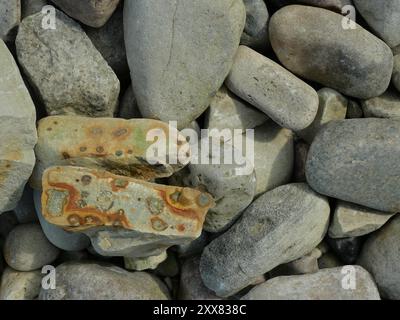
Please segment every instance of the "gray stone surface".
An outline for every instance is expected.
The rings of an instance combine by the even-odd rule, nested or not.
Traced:
[[[12,41],[15,39],[16,29],[21,19],[21,0],[0,0],[0,38],[4,41]]]
[[[129,272],[116,266],[103,266],[96,263],[78,263],[65,263],[56,267],[57,281],[57,285],[55,290],[48,290],[42,289],[39,296],[39,300],[169,300],[168,288],[157,278],[147,273],[141,272]]]
[[[175,185],[179,185],[196,188],[203,189],[210,193],[213,197],[216,203],[215,207],[208,211],[204,225],[204,230],[211,232],[220,232],[225,230],[233,224],[243,211],[252,201],[255,195],[256,189],[256,179],[253,164],[250,159],[243,159],[246,163],[243,165],[235,161],[230,164],[225,164],[224,155],[225,152],[231,152],[235,154],[232,160],[239,159],[235,156],[241,153],[229,143],[219,143],[209,139],[211,152],[208,164],[204,162],[200,164],[190,163],[187,168],[178,173],[170,180],[170,184]],[[219,153],[220,159],[219,164],[212,164],[213,158],[216,158]],[[239,170],[246,169],[244,174],[239,174]]]
[[[398,142],[400,138],[400,121],[389,119],[371,119],[354,119],[330,122],[316,137],[310,149],[306,166],[307,181],[313,189],[320,193],[331,197],[365,206],[377,210],[396,213],[400,210],[399,202],[400,198],[400,191],[398,187],[400,180],[400,168],[398,164],[400,153]]]
[[[252,129],[266,122],[268,118],[265,114],[250,105],[232,93],[224,86],[219,89],[216,95],[212,100],[210,106],[205,115],[205,129],[214,129],[223,130],[227,129],[232,130],[241,130]]]
[[[9,266],[18,271],[32,271],[51,263],[56,259],[60,251],[48,241],[41,228],[40,225],[34,224],[24,224],[16,226],[8,235],[3,250],[5,260]]]
[[[55,246],[60,249],[67,251],[77,251],[85,249],[90,246],[90,240],[88,236],[84,234],[80,233],[76,233],[68,232],[63,229],[62,228],[50,223],[44,218],[42,213],[41,196],[41,192],[36,190],[34,192],[34,202],[36,214],[38,218],[43,231],[47,239]]]
[[[242,45],[245,45],[254,49],[265,49],[269,44],[268,33],[268,29],[269,13],[266,4],[263,0],[243,0],[244,4],[246,8],[246,22],[244,30],[240,41]]]
[[[292,176],[294,161],[294,155],[293,134],[289,129],[282,128],[272,121],[270,120],[262,126],[255,128],[254,143],[254,164],[256,179],[256,196],[282,185],[290,182]]]
[[[362,266],[370,272],[374,278],[377,284],[383,298],[396,300],[400,299],[400,263],[399,259],[400,245],[399,237],[400,229],[400,216],[397,216],[378,231],[370,236],[365,243],[357,263]]]
[[[399,54],[395,55],[394,57],[394,61],[393,72],[392,81],[397,90],[400,91],[400,51]]]
[[[372,29],[391,47],[394,47],[400,44],[400,36],[399,32],[400,26],[400,2],[397,0],[378,1],[374,0],[353,0],[358,11],[367,22]]]
[[[112,117],[117,108],[120,86],[118,78],[84,32],[80,25],[59,11],[56,11],[56,30],[42,28],[43,14],[39,12],[26,18],[21,22],[16,40],[17,56],[26,76],[41,98],[49,115],[66,114],[77,114],[95,117],[108,116]]]
[[[322,84],[327,87],[335,89],[344,94],[354,97],[364,99],[378,96],[385,92],[389,85],[393,66],[393,56],[389,47],[382,41],[358,25],[355,29],[344,30],[342,26],[343,16],[325,9],[307,6],[294,5],[282,8],[271,17],[269,30],[271,43],[274,50],[282,64],[291,71],[305,78]]]
[[[221,86],[231,67],[245,23],[245,8],[241,0],[221,0],[217,2],[212,0],[206,0],[193,2],[176,0],[172,1],[146,0],[148,1],[126,1],[124,11],[125,41],[133,86],[140,110],[144,117],[160,119],[164,121],[178,121],[178,128],[183,128],[203,113],[209,105],[212,98]]]
[[[32,172],[35,162],[35,157],[33,149],[37,141],[36,126],[36,118],[35,107],[18,69],[16,62],[3,41],[0,38],[0,134],[4,143],[0,143],[0,213],[11,210],[15,208],[22,194],[25,185]]]
[[[296,133],[306,141],[310,143],[312,142],[316,135],[321,129],[324,125],[331,121],[336,120],[342,120],[346,118],[348,100],[345,97],[335,90],[328,88],[323,88],[318,91],[319,101],[319,106],[317,115],[315,119],[312,124],[305,129]]]
[[[353,266],[356,278],[356,288],[353,290],[349,290],[342,287],[344,275],[341,268],[326,269],[322,270],[317,273],[297,276],[280,277],[274,278],[252,289],[242,300],[380,300],[379,292],[370,274],[365,270],[358,266]]]
[[[400,118],[400,93],[395,90],[388,90],[381,96],[362,101],[361,105],[363,110],[363,113],[366,118]]]
[[[318,96],[314,89],[282,67],[278,64],[253,50],[245,46],[240,46],[237,52],[234,63],[225,83],[231,91],[241,98],[265,113],[276,122],[282,126],[294,130],[301,130],[309,126],[315,118],[318,108]]]
[[[275,189],[266,193],[253,202],[245,212],[240,220],[228,231],[211,242],[205,249],[201,258],[200,270],[203,281],[207,287],[216,292],[218,296],[227,297],[238,292],[249,285],[261,275],[284,263],[290,262],[307,254],[321,242],[327,230],[330,210],[328,202],[326,198],[315,193],[305,184],[289,184]]]
[[[196,256],[188,259],[183,263],[180,278],[180,282],[178,298],[181,300],[222,300],[218,296],[204,285],[200,275],[199,267],[200,261],[200,257]]]
[[[347,202],[339,201],[335,209],[329,230],[329,236],[333,238],[337,238],[356,237],[365,235],[375,231],[383,226],[393,215],[383,212],[352,204]]]
[[[112,14],[119,4],[120,0],[81,0],[77,1],[65,0],[52,0],[52,2],[62,9],[66,13],[70,16],[89,26],[98,28],[103,26],[108,20]]]
[[[1,278],[0,293],[0,300],[32,300],[38,298],[41,287],[42,275],[40,270],[26,272],[22,272],[14,270],[10,268],[6,268]]]

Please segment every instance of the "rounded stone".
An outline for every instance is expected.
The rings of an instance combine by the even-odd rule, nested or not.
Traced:
[[[398,141],[400,140],[400,121],[389,119],[380,119],[371,118],[367,119],[354,119],[330,122],[316,137],[310,149],[306,166],[307,181],[313,189],[320,193],[334,198],[364,206],[381,211],[394,213],[400,211],[400,190],[398,186],[400,182],[400,168],[398,160],[400,156],[400,149]]]
[[[39,225],[35,224],[22,224],[24,225],[19,225],[11,231],[7,237],[4,247],[4,258],[8,265],[14,269],[20,271],[32,271],[42,267],[45,265],[50,264],[56,259],[59,253],[59,249],[52,245],[47,239]]]
[[[364,99],[378,96],[385,92],[389,85],[393,67],[393,55],[390,48],[382,41],[359,25],[354,29],[343,29],[343,16],[334,12],[325,9],[308,6],[293,5],[282,8],[271,17],[269,30],[271,42],[274,51],[284,66],[292,72],[309,80],[315,81],[349,96]]]
[[[400,118],[400,93],[395,90],[388,90],[381,96],[362,101],[361,105],[363,110],[364,116],[367,118]]]
[[[0,289],[0,300],[31,300],[36,299],[39,295],[42,279],[42,275],[40,270],[25,272],[16,271],[10,268],[6,268],[6,269],[2,275]]]

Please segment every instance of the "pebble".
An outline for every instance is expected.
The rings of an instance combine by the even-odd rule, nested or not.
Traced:
[[[256,50],[261,50],[266,49],[269,43],[268,36],[268,31],[269,13],[266,4],[263,0],[242,0],[246,8],[246,22],[245,27],[243,33],[241,37],[240,43]]]
[[[324,269],[316,273],[304,275],[300,275],[274,278],[254,288],[246,295],[241,300],[380,300],[380,296],[377,288],[370,274],[365,270],[358,266],[351,266],[355,272],[356,278],[356,288],[353,290],[349,290],[342,287],[343,277],[342,268],[338,268]]]
[[[56,289],[50,290],[42,289],[39,296],[39,300],[169,300],[170,296],[166,287],[159,279],[145,272],[130,272],[115,266],[104,266],[93,262],[83,263],[74,262],[61,264],[56,268],[57,280],[57,284]]]
[[[293,5],[282,8],[271,17],[269,30],[271,43],[274,51],[283,65],[288,69],[298,75],[355,98],[366,99],[381,95],[388,88],[393,68],[393,56],[389,47],[382,41],[358,25],[355,29],[343,30],[342,24],[343,16],[324,9],[308,6]]]
[[[124,265],[125,269],[130,270],[140,271],[149,270],[155,270],[162,262],[166,260],[168,256],[166,251],[164,251],[159,255],[140,258],[136,258],[124,257]]]
[[[42,275],[40,270],[26,272],[22,272],[14,270],[10,268],[6,268],[1,278],[0,291],[0,300],[33,300],[37,298],[41,289]]]
[[[52,263],[57,257],[60,251],[48,241],[40,226],[36,224],[23,224],[16,226],[8,235],[3,250],[5,260],[9,266],[18,271],[32,271]]]
[[[212,158],[209,164],[204,163],[196,164],[190,163],[187,168],[173,177],[170,183],[195,188],[200,188],[205,190],[212,195],[216,203],[215,207],[211,208],[208,213],[204,225],[204,230],[210,232],[222,232],[229,228],[239,217],[243,211],[253,200],[256,192],[256,179],[253,165],[249,160],[246,165],[239,164],[234,161],[230,164],[220,163],[222,164],[212,164]],[[235,148],[231,149],[232,145],[228,143],[221,144],[211,141],[210,149],[214,152],[210,155],[216,155],[219,151],[221,160],[225,152],[231,152],[238,154],[239,151]],[[237,170],[244,169],[245,165],[249,167],[246,174],[238,174]]]
[[[256,197],[279,186],[289,183],[292,177],[294,162],[294,150],[293,133],[289,130],[279,126],[272,121],[268,121],[267,123],[259,127],[255,128],[254,135],[254,164],[256,179]]]
[[[99,28],[103,26],[109,19],[119,4],[120,0],[95,0],[97,1],[89,0],[72,1],[68,0],[52,0],[52,2],[62,9],[65,13],[74,18],[87,25],[95,28]]]
[[[252,129],[266,122],[268,118],[266,115],[248,104],[244,101],[237,97],[224,86],[223,85],[212,100],[210,106],[205,115],[205,128],[210,130],[214,129],[221,130],[231,130],[233,135],[234,130],[242,130],[243,133],[247,129]]]
[[[400,118],[400,93],[395,90],[388,90],[381,96],[362,101],[361,105],[362,107],[365,118]]]
[[[307,254],[321,242],[327,230],[330,210],[327,199],[315,193],[305,184],[289,184],[275,189],[266,193],[253,202],[245,212],[240,220],[229,230],[210,243],[203,252],[201,259],[200,270],[202,278],[206,286],[222,297],[228,297],[238,292],[248,286],[259,276],[284,263],[290,262]]]
[[[312,142],[316,135],[321,129],[324,125],[331,121],[336,120],[342,120],[346,118],[348,101],[345,97],[338,92],[332,89],[328,88],[323,88],[318,91],[319,101],[319,107],[317,115],[315,119],[312,124],[305,129],[296,133],[306,141],[310,143]]]
[[[0,2],[0,38],[4,41],[12,41],[15,39],[16,29],[20,23],[21,17],[21,0],[4,0]]]
[[[399,239],[400,227],[400,216],[397,216],[375,233],[370,236],[365,243],[357,263],[363,267],[371,273],[375,280],[383,298],[396,300],[400,299],[400,263],[399,259],[400,243]]]
[[[354,4],[358,11],[377,35],[378,34],[390,47],[394,47],[400,44],[400,36],[398,31],[400,27],[400,2],[396,0],[386,0],[383,4],[373,0],[353,0]]]
[[[225,83],[232,92],[241,98],[265,113],[272,119],[283,127],[297,131],[308,127],[313,121],[317,113],[318,107],[318,96],[314,89],[279,65],[273,61],[251,49],[245,46],[240,46],[237,52],[234,63]]]
[[[17,65],[12,55],[3,41],[0,38],[0,99],[1,103],[0,114],[0,134],[3,140],[8,143],[0,143],[0,214],[14,209],[22,195],[24,187],[32,172],[35,162],[34,147],[37,141],[36,126],[36,118],[35,107],[21,76]]]
[[[118,77],[121,83],[129,83],[130,78],[129,73],[129,69],[126,54],[123,27],[123,7],[119,6],[112,16],[104,26],[100,28],[84,27],[85,32],[96,48],[101,54]]]
[[[103,117],[108,116],[112,117],[117,108],[120,85],[118,78],[99,52],[92,43],[79,24],[58,10],[56,16],[56,30],[42,28],[42,20],[44,15],[40,12],[23,19],[20,25],[16,41],[18,60],[26,76],[41,98],[49,115],[68,114],[75,114],[96,117]]]
[[[174,128],[165,123],[154,120],[134,119],[130,120],[106,118],[95,119],[95,118],[72,116],[55,116],[42,119],[38,124],[38,142],[35,149],[37,164],[30,182],[35,189],[40,189],[43,171],[49,167],[59,165],[69,165],[96,168],[103,168],[120,175],[125,175],[147,180],[163,177],[167,177],[180,170],[184,165],[176,160],[177,164],[169,163],[168,159],[177,159],[181,148],[187,151],[190,158],[190,149],[184,137]],[[153,134],[163,136],[171,142],[164,158],[162,154],[153,156],[148,151],[151,146],[156,146],[151,138]]]
[[[108,256],[128,256],[132,258],[139,258],[157,255],[151,253],[152,248],[157,249],[179,244],[199,238],[208,209],[214,205],[214,201],[210,195],[193,189],[159,185],[127,177],[114,175],[105,171],[75,167],[52,167],[45,171],[43,177],[42,214],[47,221],[67,231],[76,232],[84,232],[92,238],[94,234],[97,238],[92,244],[98,253]],[[118,231],[125,232],[122,236],[126,241],[130,241],[128,248],[115,240],[114,246],[108,237],[99,236],[99,232],[106,230],[119,236]],[[116,250],[128,251],[117,255]]]
[[[354,119],[330,122],[316,137],[310,149],[306,166],[307,181],[314,190],[322,194],[345,201],[357,204],[381,211],[395,213],[399,211],[400,191],[397,187],[400,182],[400,168],[398,164],[399,150],[397,143],[400,138],[400,122],[392,119],[371,119]]]
[[[329,236],[332,238],[337,238],[356,237],[365,235],[375,231],[382,227],[394,214],[388,214],[383,212],[352,204],[347,202],[339,201],[333,214],[333,218],[329,230]]]
[[[222,300],[218,296],[204,285],[200,275],[199,267],[200,261],[200,257],[196,256],[186,260],[185,261],[182,266],[178,298],[181,300]]]
[[[47,239],[56,247],[62,250],[69,251],[77,251],[85,249],[89,247],[90,243],[89,237],[84,234],[78,233],[73,233],[66,231],[60,227],[48,222],[43,216],[42,212],[41,195],[40,191],[34,190],[34,199],[35,211],[38,218],[43,231]]]
[[[178,122],[178,127],[183,128],[202,114],[208,107],[212,98],[221,86],[231,67],[245,24],[246,12],[242,0],[221,0],[217,2],[210,0],[206,0],[195,2],[146,0],[148,1],[125,1],[124,13],[125,42],[133,87],[140,110],[144,117],[159,119],[167,122],[170,120]]]
[[[363,243],[363,238],[359,237],[353,237],[334,239],[327,236],[327,241],[332,249],[336,254],[341,261],[347,264],[353,264],[356,262],[361,250]]]

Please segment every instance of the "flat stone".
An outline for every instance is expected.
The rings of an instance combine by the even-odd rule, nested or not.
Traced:
[[[246,13],[243,1],[237,0],[221,0],[217,2],[210,0],[206,0],[194,2],[182,1],[168,1],[149,0],[145,1],[126,1],[124,11],[125,41],[133,86],[140,110],[144,117],[159,119],[165,121],[178,121],[178,128],[183,128],[196,119],[208,108],[212,98],[223,83],[231,67],[245,24]]]
[[[227,297],[238,292],[252,283],[261,275],[268,272],[277,266],[297,259],[308,253],[322,241],[328,226],[330,209],[327,199],[315,193],[305,184],[289,184],[275,189],[262,195],[247,208],[242,217],[233,227],[210,243],[203,252],[201,259],[200,270],[202,278],[206,286],[215,292],[218,296]]]
[[[129,73],[129,68],[126,55],[123,25],[123,7],[119,6],[109,20],[103,27],[99,28],[85,27],[84,29],[87,35],[97,49],[99,51],[118,77],[121,83],[129,83],[130,78]]]
[[[283,277],[274,278],[252,289],[242,300],[380,300],[379,292],[370,274],[365,270],[358,266],[353,266],[356,278],[356,287],[353,291],[342,287],[344,275],[341,268],[325,269],[313,274]]]
[[[21,18],[21,0],[0,0],[0,38],[4,41],[14,41],[16,32],[15,32],[20,22]]]
[[[21,22],[16,40],[17,56],[26,76],[39,95],[49,115],[66,114],[76,114],[94,117],[108,116],[112,117],[117,108],[120,85],[118,78],[80,26],[80,25],[59,11],[56,11],[56,30],[42,28],[42,20],[45,16],[40,12],[26,18]],[[82,3],[87,1],[78,1]]]
[[[365,235],[375,231],[383,226],[393,215],[383,212],[352,204],[347,202],[339,201],[334,212],[332,221],[329,230],[329,236],[332,238],[337,238],[356,237]]]
[[[168,290],[164,284],[157,278],[145,272],[129,272],[116,266],[103,266],[93,262],[87,263],[76,263],[71,262],[60,265],[56,268],[57,280],[57,285],[55,290],[48,290],[42,289],[39,296],[39,300],[166,300],[170,299]]]
[[[330,122],[315,138],[309,153],[306,168],[307,181],[313,189],[322,194],[338,199],[382,211],[395,213],[399,211],[400,191],[398,187],[400,180],[400,169],[398,161],[400,155],[397,146],[397,142],[400,138],[400,122],[392,119],[371,119],[354,119]]]
[[[316,135],[321,129],[324,125],[331,121],[336,120],[342,120],[346,118],[347,110],[347,106],[348,102],[346,98],[338,92],[332,89],[328,88],[323,88],[318,91],[319,101],[319,106],[317,115],[315,119],[312,124],[305,129],[296,133],[306,141],[310,143],[312,142]]]
[[[361,105],[363,110],[364,116],[367,118],[400,118],[400,93],[394,90],[388,90],[381,96],[362,101]]]
[[[44,217],[42,213],[41,195],[40,191],[34,190],[34,200],[35,210],[41,226],[44,233],[46,237],[53,245],[62,250],[67,251],[78,251],[83,250],[89,247],[90,243],[90,239],[87,235],[80,233],[74,233],[66,231],[62,228],[48,222]]]
[[[170,180],[170,184],[174,184],[206,190],[212,195],[216,203],[215,207],[211,208],[206,217],[204,226],[204,230],[210,232],[222,232],[231,226],[251,202],[254,198],[256,190],[256,180],[253,163],[248,159],[244,158],[244,163],[238,163],[237,155],[242,156],[242,153],[229,142],[223,143],[219,143],[218,136],[216,142],[212,139],[209,140],[211,152],[207,158],[208,163],[197,161],[198,164],[190,163],[185,170],[180,171]],[[225,153],[234,153],[231,163],[225,163],[224,156]],[[199,155],[201,156],[204,150],[200,150]],[[221,159],[216,159],[218,154]],[[211,162],[217,160],[215,164]],[[200,145],[204,142],[200,142]]]
[[[269,30],[271,43],[274,51],[283,65],[288,69],[303,78],[317,82],[327,87],[337,90],[343,94],[362,99],[366,99],[378,96],[385,92],[389,85],[393,66],[393,56],[389,46],[359,25],[354,29],[344,30],[342,24],[343,16],[329,10],[308,6],[293,5],[282,8],[271,17]]]
[[[180,282],[178,298],[181,300],[222,300],[218,296],[204,285],[201,278],[199,268],[200,261],[200,257],[196,256],[186,260],[183,264],[180,277]]]
[[[89,26],[97,28],[102,27],[108,20],[116,9],[118,5],[120,0],[82,0],[78,1],[60,0],[52,0],[52,2],[62,9],[65,13],[72,17]]]
[[[254,143],[254,165],[256,177],[256,197],[279,186],[289,183],[292,177],[294,162],[294,152],[293,133],[289,130],[279,126],[272,121],[268,121],[267,123],[259,127],[255,128]]]
[[[168,177],[185,166],[179,160],[180,150],[188,150],[190,160],[190,148],[184,137],[174,128],[165,123],[156,120],[138,119],[129,120],[106,118],[96,119],[87,117],[69,116],[54,116],[41,119],[38,124],[38,143],[35,149],[37,164],[30,182],[35,189],[41,189],[42,172],[48,167],[58,165],[69,165],[93,168],[103,168],[117,174],[135,177],[148,180],[159,177]],[[154,144],[154,140],[159,135],[167,140],[160,139],[161,146]],[[151,152],[152,147],[161,149],[159,154]],[[166,153],[162,153],[164,147]]]
[[[36,224],[22,224],[24,225],[19,225],[12,230],[7,237],[3,250],[5,260],[9,266],[18,271],[32,271],[51,263],[56,259],[60,251],[50,243],[45,236],[40,226]]]
[[[353,264],[356,262],[361,250],[363,243],[363,239],[359,237],[351,237],[336,239],[327,237],[327,241],[332,249],[336,254],[341,261],[346,264]]]
[[[34,147],[37,141],[36,126],[36,112],[35,107],[21,76],[18,67],[4,42],[0,39],[0,134],[5,143],[0,143],[0,213],[14,209],[22,195],[24,187],[32,172],[35,162]]]
[[[75,167],[52,167],[45,171],[43,178],[42,211],[44,217],[47,221],[68,231],[75,232],[84,232],[91,237],[94,249],[99,253],[105,256],[125,256],[133,258],[148,257],[161,254],[160,250],[164,250],[171,246],[194,240],[200,236],[206,214],[209,208],[215,203],[210,195],[193,189],[159,185],[123,176],[119,176],[100,170]]]
[[[238,96],[265,113],[272,119],[280,125],[286,128],[294,130],[301,130],[309,126],[316,116],[318,108],[318,96],[314,89],[282,67],[278,64],[253,50],[245,46],[240,46],[237,52],[234,63],[225,83],[230,90]]]
[[[35,271],[25,272],[16,271],[10,268],[6,268],[1,278],[0,293],[0,300],[32,300],[38,298],[41,287],[42,275],[40,270]]]
[[[257,50],[261,50],[267,48],[269,42],[268,37],[268,29],[269,13],[266,5],[263,0],[243,0],[244,4],[246,8],[246,22],[244,30],[241,39],[240,43],[247,46]]]
[[[237,97],[224,86],[223,85],[212,100],[210,106],[205,115],[205,128],[210,130],[212,129],[225,130],[227,129],[232,130],[240,130],[244,131],[247,129],[252,129],[264,123],[268,120],[268,117],[263,113],[251,106],[241,99]]]
[[[380,292],[383,298],[396,300],[400,299],[400,263],[399,259],[400,243],[399,239],[400,227],[400,216],[397,216],[375,233],[370,236],[365,243],[357,263],[362,266],[370,272],[374,278],[378,286]]]
[[[400,44],[400,36],[398,31],[400,27],[400,2],[396,0],[387,0],[382,3],[372,0],[353,0],[354,3],[358,11],[377,35],[378,34],[390,47],[394,47]]]

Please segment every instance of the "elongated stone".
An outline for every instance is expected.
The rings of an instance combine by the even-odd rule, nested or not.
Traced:
[[[70,16],[76,19],[89,26],[97,28],[102,27],[106,23],[113,13],[117,7],[120,0],[81,0],[77,1],[63,0],[51,0],[66,13]]]
[[[305,78],[322,84],[327,87],[337,90],[343,94],[362,99],[366,99],[378,96],[385,92],[389,85],[393,68],[393,55],[391,49],[381,40],[356,23],[356,28],[343,29],[343,16],[329,10],[308,6],[294,5],[284,7],[271,17],[269,30],[271,43],[274,51],[283,65],[292,72]]]
[[[314,89],[278,64],[253,50],[245,46],[240,46],[238,50],[231,70],[226,80],[226,84],[229,89],[238,96],[265,113],[276,122],[282,126],[296,131],[301,130],[309,126],[315,118],[318,108],[318,95]]]
[[[254,282],[259,276],[268,272],[279,265],[292,261],[305,255],[315,248],[322,241],[328,226],[330,208],[326,198],[317,194],[305,184],[290,184],[275,189],[262,195],[247,208],[242,217],[233,227],[210,243],[203,252],[200,265],[200,272],[205,285],[219,296],[228,297],[238,292]]]
[[[400,138],[400,121],[392,119],[371,119],[354,119],[330,122],[316,137],[310,149],[306,166],[307,181],[313,189],[322,194],[345,201],[354,203],[381,211],[395,213],[400,211],[400,190],[398,186],[400,182],[400,168],[398,160],[400,156],[399,142]]]
[[[316,273],[298,276],[278,277],[272,279],[254,288],[241,299],[244,300],[335,300],[380,300],[380,295],[372,277],[366,270],[358,266],[346,266],[347,269],[339,268],[325,269]],[[354,290],[348,289],[342,286],[344,276],[350,273],[354,274],[356,286]],[[343,270],[348,270],[347,273],[342,273]]]
[[[130,68],[133,88],[137,99],[139,108],[144,117],[159,119],[165,121],[178,121],[178,128],[183,128],[196,119],[207,109],[213,96],[221,86],[231,67],[244,28],[246,15],[245,7],[242,0],[218,0],[187,1],[173,0],[166,1],[154,0],[124,2],[124,17],[125,41],[128,61]]]
[[[157,255],[162,252],[156,250],[165,250],[170,246],[184,243],[198,238],[201,233],[205,216],[209,208],[213,206],[214,202],[210,195],[193,189],[159,185],[131,178],[116,175],[100,170],[75,167],[52,167],[45,171],[43,178],[42,211],[44,217],[48,222],[73,232],[84,232],[90,236],[96,238],[92,243],[96,251],[105,255],[115,256],[144,257]],[[129,240],[126,246],[118,247],[118,240],[112,243],[113,232],[116,239],[120,238]],[[108,235],[106,231],[113,231]]]
[[[148,180],[158,177],[167,177],[184,167],[177,158],[181,148],[187,149],[190,157],[190,148],[185,138],[179,134],[177,130],[165,123],[156,120],[136,119],[131,120],[104,118],[98,119],[74,116],[55,116],[42,119],[38,125],[38,143],[35,149],[37,159],[37,163],[31,183],[34,188],[40,189],[42,173],[46,168],[56,165],[69,165],[93,168],[103,168],[114,173]],[[166,141],[159,140],[161,144],[158,155],[149,151],[158,135],[164,136]],[[162,155],[162,147],[167,148]],[[176,164],[172,164],[175,158]]]
[[[33,149],[37,141],[36,126],[36,112],[35,107],[18,69],[13,57],[4,42],[0,38],[0,135],[2,139],[0,146],[0,214],[15,208],[22,194],[25,185],[32,172],[35,161],[35,157]]]

